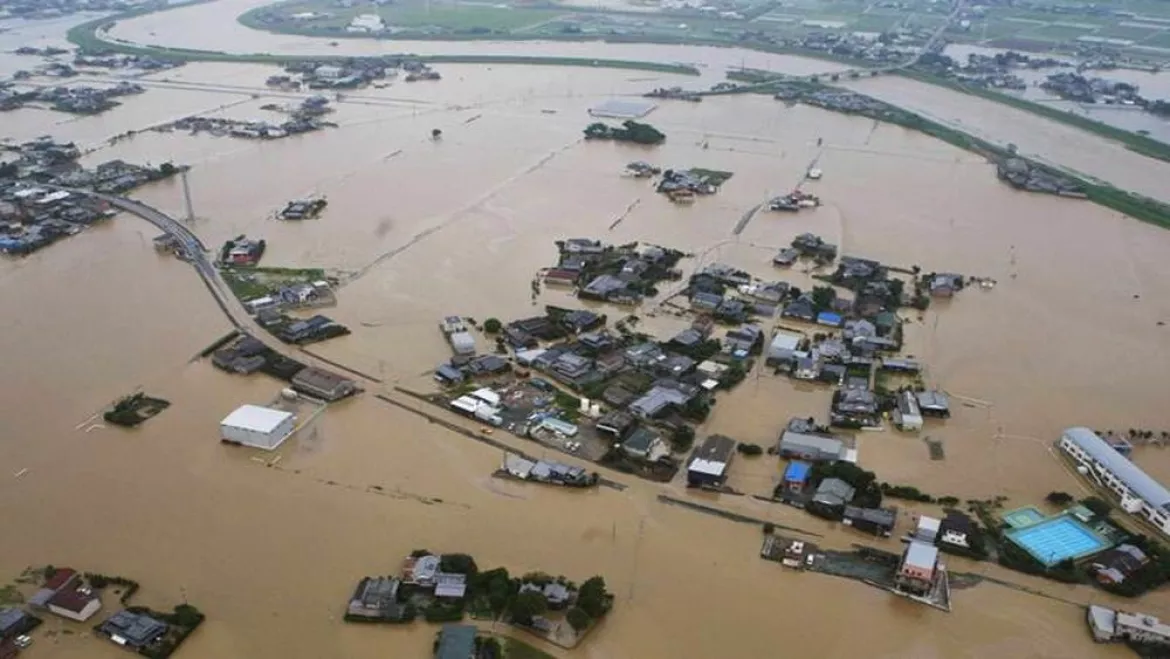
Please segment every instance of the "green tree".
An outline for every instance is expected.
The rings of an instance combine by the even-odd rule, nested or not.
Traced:
[[[673,432],[671,436],[671,442],[672,446],[675,450],[680,452],[688,450],[693,444],[695,437],[694,429],[690,426],[685,424],[680,424]]]
[[[518,594],[512,603],[511,608],[512,621],[517,624],[524,625],[532,625],[533,617],[547,611],[548,606],[547,599],[541,591],[529,590]]]
[[[502,327],[501,321],[496,318],[488,318],[483,325],[485,333],[490,334],[495,334],[501,331]]]
[[[592,622],[592,618],[582,609],[578,607],[573,607],[566,612],[566,620],[573,629],[578,633],[587,628]]]
[[[1092,496],[1082,500],[1081,503],[1096,515],[1102,517],[1106,516],[1111,512],[1112,508],[1110,503],[1099,497]]]
[[[1067,506],[1075,499],[1072,495],[1066,492],[1060,491],[1054,491],[1047,494],[1045,498],[1047,502],[1056,506]]]
[[[175,622],[179,627],[192,628],[197,626],[204,620],[204,615],[197,609],[193,606],[186,604],[180,604],[174,608]]]
[[[815,286],[812,290],[812,298],[815,310],[819,312],[828,309],[837,296],[835,289],[829,286]]]
[[[599,619],[604,616],[610,606],[610,598],[603,578],[599,576],[594,576],[584,582],[578,592],[578,600],[577,605],[587,613],[592,619]]]
[[[470,577],[474,577],[478,570],[475,560],[470,555],[458,553],[442,555],[440,559],[440,571],[450,573],[455,573],[467,575]]]

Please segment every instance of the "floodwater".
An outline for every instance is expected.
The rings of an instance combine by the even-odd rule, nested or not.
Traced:
[[[1029,85],[1027,89],[1017,92],[1007,90],[1003,93],[1018,95],[1022,97],[1131,131],[1146,130],[1152,138],[1170,143],[1170,118],[1153,115],[1133,106],[1078,103],[1064,100],[1039,87],[1049,74],[1072,71],[1067,67],[1063,68],[1031,70],[1023,69],[1012,71]],[[1085,77],[1100,77],[1111,80],[1126,82],[1139,87],[1143,96],[1153,100],[1170,99],[1170,72],[1154,72],[1129,69],[1084,72]],[[964,44],[951,44],[944,53],[963,63],[969,54],[991,55],[1008,51]],[[1071,62],[1069,57],[1053,53],[1053,58]]]
[[[663,103],[649,118],[669,139],[657,149],[581,141],[587,106],[679,77],[588,68],[441,66],[443,81],[358,91],[337,104],[336,129],[268,143],[148,132],[97,150],[88,158],[189,163],[197,231],[210,246],[241,232],[268,240],[265,265],[334,268],[351,278],[331,315],[355,331],[315,351],[386,380],[385,386],[427,387],[427,372],[450,354],[435,325],[442,315],[512,318],[535,312],[528,286],[534,272],[554,259],[553,240],[578,235],[618,242],[650,240],[692,252],[686,268],[722,260],[770,278],[773,251],[803,231],[815,231],[853,255],[996,278],[995,291],[968,290],[908,325],[909,351],[930,364],[926,380],[953,393],[956,414],[925,433],[944,442],[946,460],[931,461],[922,440],[885,431],[859,437],[861,463],[885,480],[963,498],[1008,495],[1013,504],[1035,503],[1051,490],[1081,491],[1051,454],[1049,444],[1066,425],[1163,428],[1170,301],[1170,233],[1083,202],[1017,193],[997,182],[987,162],[914,132],[760,97],[724,97],[699,104]],[[194,658],[427,656],[434,627],[395,629],[345,625],[339,619],[353,583],[362,575],[389,572],[413,548],[469,551],[483,564],[561,573],[578,580],[600,572],[618,598],[614,615],[571,655],[597,659],[773,656],[780,645],[824,657],[1122,657],[1126,651],[1091,644],[1079,607],[989,584],[955,593],[955,613],[943,614],[849,581],[789,572],[758,559],[758,529],[660,504],[657,494],[688,497],[824,534],[823,544],[840,548],[867,538],[747,497],[711,497],[617,475],[629,490],[574,493],[491,480],[499,453],[366,395],[328,408],[310,432],[287,443],[272,468],[216,441],[217,422],[240,403],[269,401],[280,389],[272,379],[230,377],[191,357],[229,328],[191,268],[150,249],[151,226],[122,217],[25,259],[0,261],[1,345],[11,384],[0,391],[7,429],[0,450],[0,513],[7,522],[0,574],[14,575],[27,565],[50,563],[135,576],[147,603],[163,607],[187,598],[210,615],[185,652]],[[49,132],[92,148],[121,133],[198,111],[239,118],[266,117],[269,67],[201,64],[149,76],[149,92],[102,116],[78,119],[33,109],[5,115],[4,136],[22,140]],[[754,373],[736,392],[723,396],[703,430],[769,444],[790,415],[825,417],[828,390],[804,390],[765,373]],[[618,171],[631,159],[736,172],[719,193],[681,209]],[[90,417],[106,403],[140,386],[174,403],[135,432],[94,426]],[[826,205],[804,214],[759,213],[737,237],[732,229],[754,205],[795,185],[817,157],[826,177],[813,185]],[[51,620],[45,628],[77,632],[38,639],[38,657],[119,657],[120,650],[88,637],[87,627]],[[984,571],[1074,603],[1112,601],[1104,595],[951,559],[951,569]],[[730,485],[750,493],[768,493],[778,472],[775,461],[765,457],[735,462]],[[287,199],[322,193],[331,201],[321,220],[285,224],[268,219]],[[140,190],[135,197],[181,216],[180,187],[171,181]],[[1170,458],[1148,447],[1135,460],[1160,478],[1170,477]],[[1161,592],[1128,607],[1170,616],[1170,599]],[[205,29],[157,15],[151,30]],[[1132,163],[1107,150],[1120,176],[1144,176]],[[665,333],[686,321],[658,314],[645,321]],[[807,274],[795,271],[774,275],[807,286]],[[537,304],[566,303],[563,294],[548,293]]]

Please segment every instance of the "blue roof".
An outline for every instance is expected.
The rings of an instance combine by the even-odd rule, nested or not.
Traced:
[[[789,464],[784,473],[784,481],[804,481],[808,479],[811,469],[811,464],[799,461],[794,461]]]
[[[817,320],[821,322],[842,323],[842,317],[838,314],[831,312],[822,312],[817,316]]]

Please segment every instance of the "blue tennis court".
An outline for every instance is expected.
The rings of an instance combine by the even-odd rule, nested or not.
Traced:
[[[1109,547],[1110,543],[1084,524],[1069,516],[1061,515],[1021,528],[1012,529],[1006,533],[1007,538],[1027,551],[1045,566],[1051,566],[1067,559],[1079,559],[1101,551]]]

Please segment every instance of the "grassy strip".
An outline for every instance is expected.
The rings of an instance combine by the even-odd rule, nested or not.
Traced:
[[[903,76],[997,102],[1122,143],[1130,150],[1147,157],[1170,162],[1170,145],[1142,135],[1076,114],[984,88],[970,86],[951,80],[916,71],[906,70],[897,73]]]
[[[354,56],[329,55],[307,56],[287,56],[262,53],[244,54],[150,46],[136,46],[103,39],[98,33],[113,26],[117,20],[139,16],[159,10],[151,9],[131,12],[111,18],[101,18],[78,25],[68,30],[67,39],[85,52],[113,52],[148,56],[174,61],[190,62],[203,61],[270,64],[282,64],[300,61],[325,62],[352,60]],[[506,55],[416,55],[404,54],[396,56],[431,63],[516,64],[525,65],[573,66],[635,70],[692,75],[699,75],[698,69],[688,65],[638,61],[568,57],[549,57]]]
[[[1074,179],[1082,185],[1087,198],[1093,202],[1142,221],[1170,229],[1170,205],[1157,200],[1128,192],[1077,173],[1023,158],[1034,168]],[[864,112],[858,114],[920,132],[962,149],[981,155],[993,161],[998,161],[1017,156],[1012,154],[1005,148],[969,134],[888,104],[884,104],[893,110],[878,117]],[[776,83],[790,88],[798,88],[809,93],[832,88],[808,81],[789,81]],[[757,93],[769,93],[774,90],[764,88],[753,88]],[[745,72],[744,79],[751,80],[753,72]]]
[[[505,659],[555,659],[554,656],[527,643],[518,639],[511,637],[507,637],[503,642]]]

